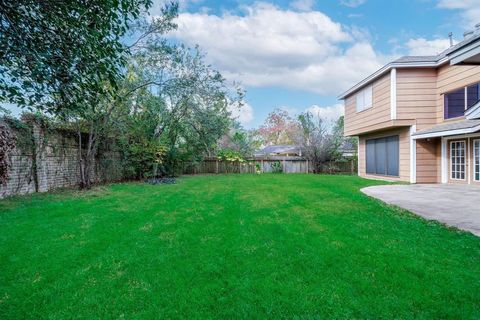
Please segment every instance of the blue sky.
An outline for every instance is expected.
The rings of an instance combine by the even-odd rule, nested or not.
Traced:
[[[190,46],[198,44],[207,55],[207,60],[231,82],[239,82],[247,91],[247,104],[241,112],[234,111],[245,128],[259,127],[269,112],[277,108],[283,108],[293,114],[309,110],[329,120],[337,118],[343,111],[343,105],[336,97],[354,84],[386,63],[403,55],[428,55],[438,53],[449,47],[448,33],[452,31],[455,41],[461,40],[464,31],[472,28],[480,19],[480,0],[292,0],[270,1],[232,0],[217,1],[209,0],[179,0],[181,9],[177,22],[180,27],[169,36]],[[160,8],[167,0],[154,0],[154,6],[151,10],[152,15],[158,14]]]

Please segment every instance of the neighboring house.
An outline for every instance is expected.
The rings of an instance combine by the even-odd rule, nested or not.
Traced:
[[[345,101],[345,136],[359,136],[358,156],[359,162],[359,175],[363,177],[378,177],[415,183],[449,183],[480,184],[480,23],[474,32],[466,33],[463,41],[436,56],[409,56],[401,58],[388,64],[353,87],[339,97]]]
[[[277,157],[292,156],[302,156],[301,147],[297,145],[271,145],[255,152],[254,155],[256,157],[272,157],[279,156]]]
[[[339,148],[339,151],[341,155],[345,158],[351,158],[356,156],[357,154],[357,147],[353,140],[351,139],[344,139],[342,142],[342,143]]]

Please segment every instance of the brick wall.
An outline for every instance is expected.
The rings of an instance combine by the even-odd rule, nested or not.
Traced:
[[[27,148],[19,146],[15,148],[10,157],[11,163],[7,185],[0,185],[0,198],[13,195],[19,195],[36,192],[43,192],[59,188],[79,186],[79,172],[77,140],[71,132],[56,130],[45,132],[37,125],[33,125],[31,129],[31,146]],[[111,144],[107,144],[109,149],[101,148],[97,157],[93,176],[96,183],[102,183],[122,180],[124,178],[121,163],[121,156],[119,151],[114,149]],[[25,133],[10,126],[10,131],[18,138]]]

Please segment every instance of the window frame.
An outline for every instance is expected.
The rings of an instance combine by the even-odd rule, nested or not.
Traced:
[[[466,141],[464,140],[451,140],[450,143],[450,180],[455,181],[466,181],[467,177],[466,163],[467,159],[466,148]],[[453,152],[454,150],[453,145],[458,143],[463,144],[463,149],[462,147],[463,155],[463,166],[461,163],[457,163],[458,160],[462,158],[462,156],[459,156],[455,155],[455,163],[454,160],[454,156]],[[460,165],[463,170],[457,171],[458,170],[453,170],[454,166],[457,167],[455,166]],[[459,178],[455,177],[454,178],[454,173],[460,174],[460,177],[461,177],[462,172],[464,178]],[[457,151],[457,148],[455,148],[455,151]]]
[[[358,91],[355,97],[356,105],[356,112],[359,113],[372,108],[373,106],[373,84],[371,84]],[[366,104],[366,94],[368,93],[370,97],[369,101],[369,105]],[[363,101],[362,102],[362,104],[359,108],[359,100]]]
[[[468,101],[468,88],[475,86],[477,86],[479,99],[478,98],[477,103],[480,99],[480,82],[475,82],[467,85],[462,86],[443,93],[443,119],[446,120],[457,119],[462,117],[465,116],[465,112],[471,108],[475,103],[469,106]],[[462,90],[463,88],[463,114],[459,116],[446,118],[447,113],[446,111],[447,103],[447,97],[448,95],[456,93],[458,91]]]
[[[476,182],[480,182],[480,139],[474,139],[473,142],[473,168],[474,166],[473,173],[473,180]],[[479,177],[477,180],[477,172]],[[478,165],[477,163],[478,160]]]

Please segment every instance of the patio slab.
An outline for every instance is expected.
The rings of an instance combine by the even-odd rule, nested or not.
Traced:
[[[368,187],[360,190],[369,196],[374,197],[386,203],[398,206],[412,212],[429,220],[436,220],[450,226],[470,232],[480,237],[480,187],[476,186],[441,184],[417,184],[415,185],[392,185]]]

